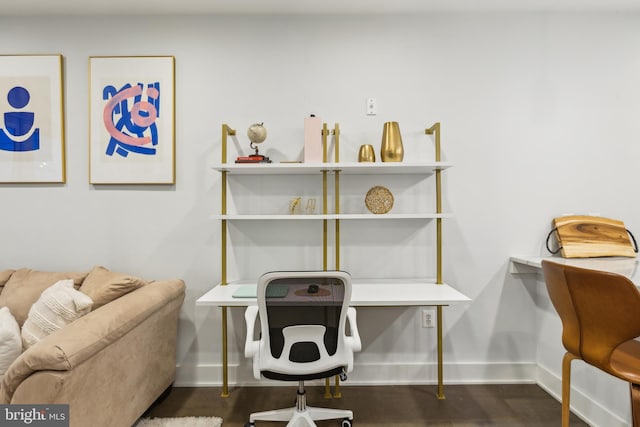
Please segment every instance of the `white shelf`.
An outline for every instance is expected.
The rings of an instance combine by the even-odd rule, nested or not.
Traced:
[[[280,175],[303,174],[313,174],[325,171],[334,172],[338,171],[345,174],[432,174],[437,170],[444,170],[452,167],[451,163],[447,162],[411,163],[399,162],[387,162],[371,163],[347,162],[345,163],[276,163],[240,164],[232,163],[215,165],[213,169],[221,172],[225,171],[230,174],[245,175]]]
[[[240,221],[248,221],[265,220],[269,221],[274,220],[316,220],[331,219],[331,215],[324,215],[316,214],[302,215],[280,214],[228,214],[226,215],[215,215],[213,219]]]
[[[444,213],[436,214],[438,213],[411,213],[407,214],[341,214],[331,215],[331,219],[350,220],[370,220],[368,219],[379,220],[404,219],[427,219],[427,220],[452,217],[452,214]]]
[[[453,214],[421,213],[411,213],[409,214],[330,214],[324,215],[320,214],[300,215],[278,214],[237,214],[215,215],[213,219],[224,220],[247,220],[251,221],[262,220],[353,220],[372,220],[415,219],[430,220],[440,218],[450,218]]]

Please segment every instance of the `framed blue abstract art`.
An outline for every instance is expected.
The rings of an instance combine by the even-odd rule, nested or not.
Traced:
[[[89,58],[90,106],[90,184],[175,184],[175,58],[170,56],[115,57],[93,56]]]
[[[65,183],[64,104],[63,100],[62,55],[0,55],[0,183]]]

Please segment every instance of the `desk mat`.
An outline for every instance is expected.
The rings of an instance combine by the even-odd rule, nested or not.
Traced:
[[[257,285],[241,285],[232,295],[233,298],[257,298]],[[289,287],[285,285],[268,285],[266,292],[266,298],[284,298],[288,294]]]

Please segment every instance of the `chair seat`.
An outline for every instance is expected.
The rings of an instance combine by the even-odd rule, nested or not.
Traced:
[[[287,381],[302,381],[329,378],[334,376],[339,375],[345,371],[346,367],[341,366],[322,372],[313,373],[305,374],[296,374],[282,373],[271,371],[261,371],[262,375],[266,378],[274,380]]]
[[[618,346],[613,352],[611,356],[611,367],[613,370],[612,374],[622,379],[635,384],[640,384],[640,341],[634,339],[625,342]]]

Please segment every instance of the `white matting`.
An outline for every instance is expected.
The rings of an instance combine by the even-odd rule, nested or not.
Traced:
[[[222,427],[222,418],[216,417],[176,417],[174,418],[144,418],[139,420],[133,427]]]

